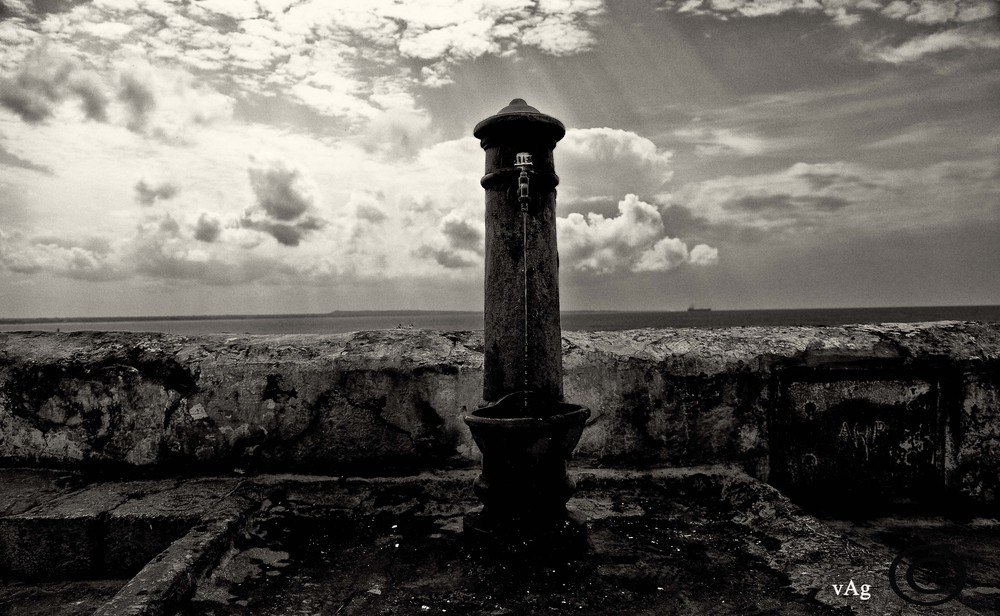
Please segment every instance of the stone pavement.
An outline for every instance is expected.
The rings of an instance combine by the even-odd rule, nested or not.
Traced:
[[[706,466],[635,472],[588,469],[573,472],[580,488],[569,505],[588,520],[589,551],[579,559],[503,556],[476,550],[462,539],[462,514],[477,507],[470,486],[476,471],[452,471],[401,477],[366,478],[276,475],[126,480],[101,480],[75,473],[0,469],[0,615],[64,615],[397,614],[879,614],[1000,614],[1000,523],[993,519],[955,520],[916,516],[857,521],[821,520],[804,512],[772,488],[729,466]],[[887,572],[895,556],[906,547],[928,542],[951,544],[967,569],[966,585],[957,599],[936,607],[918,608],[900,598],[889,586]]]

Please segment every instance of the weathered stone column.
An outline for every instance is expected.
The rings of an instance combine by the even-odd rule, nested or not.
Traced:
[[[565,127],[560,121],[540,112],[521,99],[513,99],[509,105],[477,125],[473,131],[485,151],[485,174],[480,182],[486,191],[485,282],[485,318],[484,399],[490,403],[514,391],[533,390],[541,399],[562,401],[562,374],[555,203],[558,180],[554,167],[553,152],[557,141],[565,135]],[[518,180],[521,171],[515,164],[517,153],[529,153],[532,158],[528,189],[529,202],[526,222],[522,220]]]

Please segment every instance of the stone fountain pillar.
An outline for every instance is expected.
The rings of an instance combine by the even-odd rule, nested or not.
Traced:
[[[560,556],[586,548],[586,536],[584,522],[567,511],[566,504],[576,486],[567,473],[568,463],[591,411],[563,400],[561,335],[559,305],[555,207],[557,178],[552,151],[566,132],[562,123],[530,106],[522,99],[514,99],[508,106],[478,124],[473,131],[486,153],[486,168],[481,183],[486,192],[484,400],[488,403],[464,417],[483,456],[483,470],[474,487],[484,507],[465,516],[465,534],[493,547]]]
[[[473,131],[486,153],[485,174],[480,182],[486,191],[484,366],[484,400],[492,402],[515,391],[529,390],[554,401],[562,400],[562,363],[555,206],[558,177],[555,172],[553,150],[565,133],[565,126],[558,120],[540,112],[520,99],[514,99],[508,106],[478,124]],[[519,153],[528,153],[532,160],[528,186],[527,239],[524,247],[522,211],[519,202],[519,169],[515,164]],[[527,294],[523,293],[527,268]],[[529,316],[525,331],[525,310]]]

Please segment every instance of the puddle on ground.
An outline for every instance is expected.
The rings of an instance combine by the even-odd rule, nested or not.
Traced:
[[[211,577],[200,585],[195,600],[182,613],[200,616],[226,616],[242,614],[313,616],[319,614],[459,614],[464,615],[567,614],[613,616],[774,613],[817,616],[843,613],[790,591],[787,579],[746,550],[748,541],[767,547],[767,540],[733,521],[734,512],[719,512],[717,503],[680,506],[667,497],[632,496],[617,499],[604,515],[592,516],[588,524],[590,548],[584,557],[565,561],[491,556],[470,548],[461,532],[461,513],[449,512],[359,516],[349,511],[286,502],[262,517]],[[601,495],[580,502],[600,502]]]

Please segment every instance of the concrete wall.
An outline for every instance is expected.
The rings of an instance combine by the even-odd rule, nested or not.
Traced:
[[[630,468],[732,461],[802,498],[935,499],[944,494],[985,505],[1000,502],[1000,324],[942,322],[832,327],[752,327],[709,330],[677,329],[563,333],[566,400],[587,405],[594,412],[577,451],[577,465]],[[311,470],[327,473],[379,474],[472,465],[478,455],[460,416],[480,403],[482,392],[482,333],[392,330],[335,335],[193,336],[112,332],[0,334],[0,459],[6,464],[204,473],[231,470]]]

